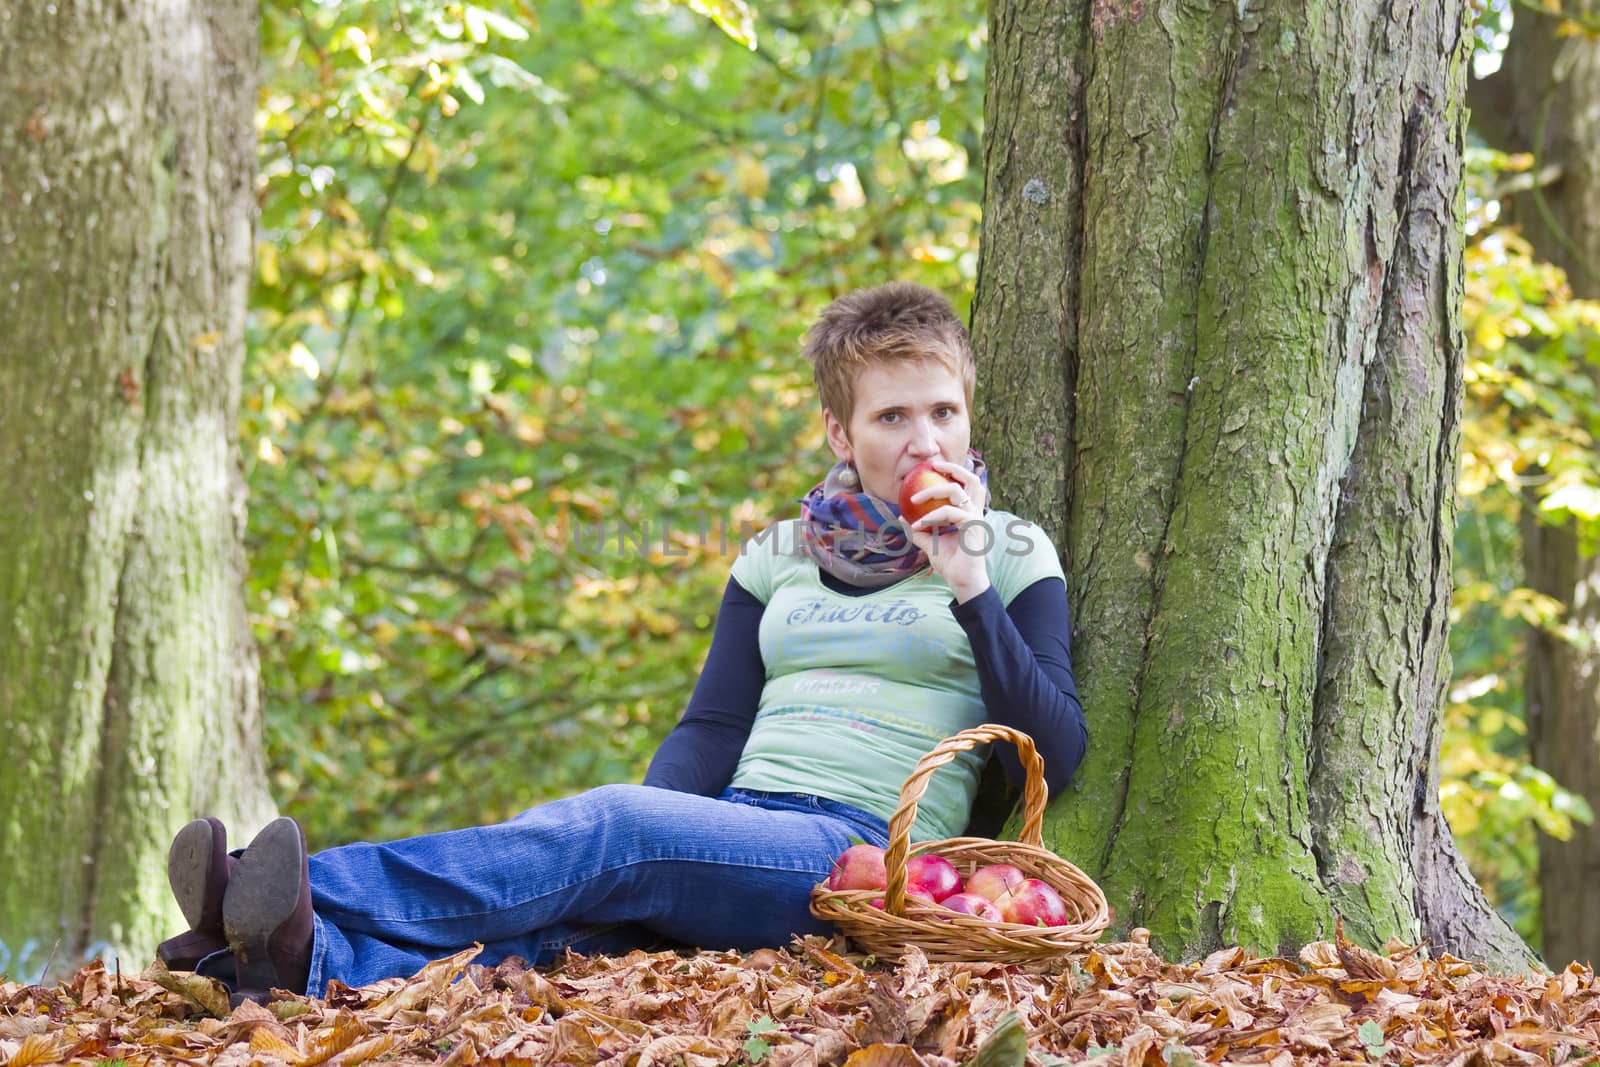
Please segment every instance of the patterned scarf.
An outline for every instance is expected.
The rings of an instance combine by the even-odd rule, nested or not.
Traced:
[[[801,500],[802,543],[821,569],[849,584],[873,589],[889,585],[927,566],[927,556],[908,536],[897,504],[861,491],[859,477],[851,464],[840,462]],[[977,473],[987,492],[987,470],[979,453],[968,449],[967,468]]]

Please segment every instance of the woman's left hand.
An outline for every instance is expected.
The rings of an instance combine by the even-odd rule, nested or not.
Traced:
[[[978,476],[964,465],[937,458],[932,461],[934,468],[955,481],[919,490],[910,500],[917,503],[942,497],[947,501],[910,526],[908,532],[912,541],[928,558],[932,570],[946,581],[960,602],[965,602],[981,594],[989,585],[984,551],[990,540],[986,537],[972,537],[963,545],[961,528],[964,524],[980,520],[986,503],[986,490]]]

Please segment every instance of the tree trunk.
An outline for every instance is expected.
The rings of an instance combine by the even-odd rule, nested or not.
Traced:
[[[7,757],[0,763],[0,969],[20,978],[70,968],[86,956],[116,951],[125,970],[144,966],[157,940],[184,928],[165,883],[165,850],[175,828],[201,810],[223,815],[238,836],[271,817],[262,760],[256,663],[242,596],[244,503],[236,424],[252,244],[256,18],[251,0],[186,0],[154,5],[92,0],[25,0],[0,12],[0,439],[0,713]]]
[[[1498,148],[1535,154],[1534,176],[1552,182],[1537,192],[1522,192],[1510,202],[1506,219],[1518,225],[1538,256],[1565,269],[1575,297],[1600,300],[1600,42],[1582,34],[1562,34],[1562,19],[1519,7],[1501,71],[1472,87],[1474,121]],[[1533,761],[1564,787],[1583,796],[1597,812],[1600,805],[1600,644],[1585,649],[1542,630],[1530,637],[1524,691]],[[1600,962],[1600,908],[1595,887],[1600,883],[1600,825],[1576,826],[1568,842],[1540,834],[1541,920],[1545,958],[1558,965],[1570,960]],[[1582,550],[1574,522],[1544,523],[1530,495],[1521,522],[1527,585],[1566,604],[1565,622],[1592,639],[1600,639],[1600,609],[1593,592],[1600,587],[1600,557]],[[1600,0],[1567,4],[1578,16],[1600,22]]]
[[[1047,822],[1049,843],[1102,881],[1123,929],[1145,925],[1163,953],[1191,958],[1228,943],[1279,953],[1332,934],[1338,914],[1348,935],[1376,945],[1391,935],[1516,969],[1535,961],[1467,875],[1437,808],[1438,716],[1449,671],[1446,645],[1462,361],[1459,207],[1465,65],[1471,52],[1461,0],[1309,5],[1279,0],[1203,5],[1174,0],[995,1],[991,6],[983,254],[973,315],[987,399],[980,415],[1002,505],[1058,518],[1075,608],[1075,664],[1092,734],[1089,758]]]

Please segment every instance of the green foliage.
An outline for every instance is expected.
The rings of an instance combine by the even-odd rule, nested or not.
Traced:
[[[1008,1010],[999,1019],[974,1055],[962,1063],[961,1067],[1023,1067],[1028,1053],[1027,1032],[1015,1010]]]
[[[1573,820],[1588,822],[1593,816],[1585,802],[1529,764],[1523,710],[1522,668],[1529,633],[1540,628],[1575,643],[1588,638],[1564,621],[1565,606],[1523,585],[1520,524],[1528,507],[1547,522],[1575,518],[1586,542],[1600,541],[1600,458],[1594,447],[1600,420],[1593,369],[1600,363],[1600,305],[1573,299],[1559,270],[1537,260],[1515,230],[1494,226],[1498,205],[1492,194],[1506,173],[1527,169],[1531,159],[1469,148],[1467,162],[1471,216],[1466,254],[1465,326],[1468,338],[1462,445],[1461,505],[1456,536],[1451,648],[1455,671],[1443,722],[1441,804],[1480,883],[1526,939],[1538,943],[1537,833],[1569,837]]]
[[[983,23],[955,3],[762,6],[750,49],[682,6],[608,2],[463,6],[431,0],[329,4],[271,0],[263,6],[259,252],[241,430],[250,487],[250,603],[260,644],[275,791],[319,845],[503,818],[533,803],[601,782],[636,779],[690,696],[740,531],[786,514],[829,464],[798,339],[821,304],[844,289],[904,276],[935,285],[964,305],[976,267]],[[695,6],[732,25],[742,7],[726,3]]]
[[[745,1024],[751,1035],[742,1046],[751,1063],[760,1063],[770,1052],[771,1046],[762,1036],[782,1029],[770,1016],[764,1015]]]
[[[1364,1046],[1369,1059],[1375,1062],[1380,1061],[1388,1050],[1383,1025],[1373,1020],[1367,1020],[1361,1024],[1358,1030],[1358,1036]]]
[[[1162,1061],[1170,1067],[1200,1067],[1201,1061],[1185,1046],[1173,1039],[1161,1049]]]

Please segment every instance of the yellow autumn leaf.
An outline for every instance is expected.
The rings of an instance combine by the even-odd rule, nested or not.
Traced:
[[[1504,347],[1505,337],[1498,321],[1487,315],[1480,319],[1475,332],[1475,341],[1483,349],[1491,352],[1498,351]]]
[[[255,1028],[251,1033],[249,1044],[252,1052],[259,1056],[279,1059],[289,1062],[297,1062],[302,1054],[293,1044],[263,1026]]]
[[[320,365],[316,358],[303,343],[296,341],[290,346],[289,361],[292,366],[300,370],[310,379],[315,380],[320,377]]]
[[[480,943],[451,956],[430,962],[402,987],[368,1010],[366,1015],[379,1019],[390,1019],[400,1012],[412,1009],[445,989],[484,948]]]
[[[1540,510],[1544,512],[1565,511],[1585,519],[1593,519],[1600,516],[1600,487],[1576,482],[1559,487],[1548,494],[1540,503]]]
[[[309,1052],[294,1061],[294,1067],[315,1067],[353,1046],[369,1032],[368,1027],[354,1016],[346,1015],[335,1024],[331,1031],[318,1033],[315,1044]]]
[[[742,0],[688,0],[688,5],[692,11],[709,18],[730,38],[753,51],[757,46],[753,14],[749,6]]]
[[[909,1046],[902,1044],[891,1044],[875,1043],[852,1053],[845,1061],[844,1067],[920,1067],[922,1061]]]
[[[349,1067],[377,1057],[388,1051],[395,1043],[395,1038],[392,1034],[384,1033],[366,1039],[346,1049],[339,1057],[339,1067]]]
[[[6,1067],[31,1067],[42,1064],[52,1064],[61,1062],[63,1050],[57,1036],[48,1034],[34,1034],[27,1037],[13,1056],[7,1062]]]
[[[764,162],[756,156],[741,154],[734,160],[734,180],[741,193],[752,199],[760,199],[766,195],[770,182],[770,174]]]
[[[279,268],[279,254],[275,245],[266,241],[262,241],[257,244],[258,274],[263,285],[270,287],[277,287],[281,282],[281,274]]]
[[[147,971],[147,976],[165,989],[183,996],[219,1019],[229,1014],[230,1010],[229,994],[226,988],[216,980],[188,972],[170,972],[159,961]]]

